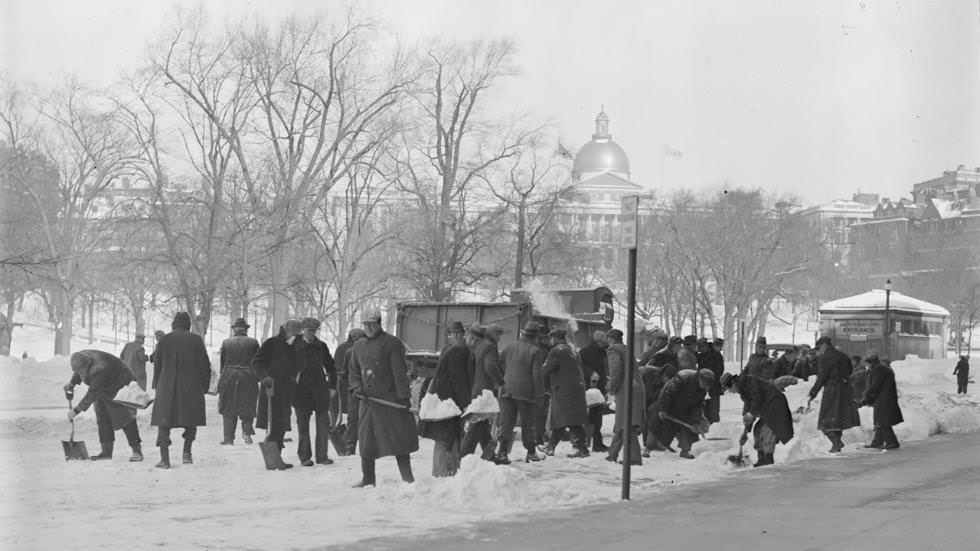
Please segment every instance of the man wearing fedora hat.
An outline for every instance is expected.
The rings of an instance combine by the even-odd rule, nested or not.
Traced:
[[[141,389],[145,390],[147,381],[146,364],[149,359],[144,348],[145,336],[143,333],[137,333],[134,338],[134,341],[127,343],[124,347],[119,356],[130,369],[133,373],[134,379]]]
[[[481,395],[484,390],[488,390],[495,395],[504,382],[499,363],[499,354],[495,340],[488,336],[489,328],[475,322],[467,329],[465,340],[471,351],[473,362],[473,382],[470,396],[475,399]],[[481,446],[483,459],[492,461],[495,454],[495,444],[492,432],[492,424],[490,419],[483,419],[470,423],[460,447],[460,454],[464,456],[475,452],[477,445]],[[502,327],[494,325],[502,331]]]
[[[589,457],[590,453],[588,447],[584,426],[588,419],[588,410],[585,399],[585,385],[579,358],[567,341],[567,331],[563,328],[555,328],[549,334],[552,346],[542,367],[543,374],[550,378],[550,386],[552,394],[549,411],[549,418],[551,430],[543,450],[546,455],[554,455],[555,449],[559,444],[566,429],[570,434],[570,440],[575,451],[567,456],[573,458]]]
[[[232,325],[233,336],[223,340],[220,351],[220,376],[218,386],[218,410],[223,419],[223,445],[232,445],[234,441],[237,424],[241,420],[243,440],[251,445],[254,432],[253,421],[255,417],[259,390],[259,381],[251,367],[251,361],[260,348],[257,340],[247,335],[249,325],[244,318],[238,318]]]
[[[848,355],[835,348],[829,336],[821,336],[816,342],[819,367],[817,379],[809,393],[810,402],[822,391],[823,393],[818,416],[818,430],[822,431],[831,443],[830,453],[839,453],[844,446],[842,439],[842,431],[860,425],[860,420],[850,384],[850,378],[853,368],[851,360]]]
[[[513,432],[519,415],[521,423],[521,438],[526,451],[525,459],[528,463],[544,459],[536,453],[535,416],[535,404],[542,399],[545,392],[540,380],[541,369],[545,358],[545,352],[538,344],[540,326],[535,322],[527,322],[523,328],[521,338],[507,346],[500,354],[504,380],[504,385],[501,392],[498,439],[499,447],[495,461],[499,464],[510,464],[509,455],[513,445],[514,436]]]
[[[892,368],[879,358],[877,351],[872,350],[867,352],[864,359],[869,365],[866,389],[861,400],[861,406],[873,406],[874,435],[871,443],[864,446],[867,448],[898,449],[900,445],[892,426],[902,423],[904,419],[898,401],[898,395],[894,372]]]
[[[296,366],[296,387],[293,394],[293,406],[297,423],[298,443],[297,452],[301,465],[309,467],[314,465],[314,457],[317,464],[328,465],[334,463],[328,456],[328,450],[330,423],[330,391],[336,387],[336,370],[334,360],[327,345],[316,336],[321,322],[312,316],[301,319],[302,334],[295,342]],[[316,433],[312,445],[310,435],[310,417],[314,417]]]

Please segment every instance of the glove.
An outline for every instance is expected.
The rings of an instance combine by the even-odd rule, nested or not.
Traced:
[[[750,425],[754,422],[756,418],[751,412],[748,412],[743,415],[743,423],[746,425]]]
[[[267,377],[262,380],[263,387],[264,386],[267,388],[272,388],[274,385],[274,379],[271,377]]]
[[[73,421],[73,420],[78,414],[72,409],[67,412],[67,420],[69,421]]]
[[[744,446],[746,443],[748,439],[748,434],[744,432],[743,433],[740,438],[739,441],[740,446]]]
[[[666,420],[666,416],[667,416],[666,412],[662,411],[659,411],[658,414],[659,419],[664,420]]]

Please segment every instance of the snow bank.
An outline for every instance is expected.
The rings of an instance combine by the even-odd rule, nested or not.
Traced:
[[[59,441],[68,437],[62,386],[70,374],[66,357],[37,361],[1,358],[0,371],[6,384],[0,387],[0,468],[10,476],[0,477],[0,532],[11,549],[48,549],[64,546],[66,535],[73,534],[72,548],[110,548],[125,540],[133,550],[178,545],[183,549],[254,548],[307,548],[394,534],[412,534],[491,519],[524,517],[537,511],[618,501],[622,467],[597,454],[583,459],[565,458],[572,448],[562,442],[555,456],[534,464],[520,462],[524,452],[518,440],[509,466],[496,466],[471,456],[464,459],[457,477],[431,477],[432,441],[423,439],[413,461],[417,482],[409,486],[400,481],[393,457],[377,461],[378,487],[363,490],[349,487],[360,478],[358,456],[336,458],[334,466],[299,467],[295,442],[288,443],[283,457],[298,466],[285,472],[265,472],[257,445],[220,446],[221,425],[213,395],[206,398],[208,425],[200,429],[193,465],[177,465],[170,471],[156,470],[155,428],[149,426],[150,409],[137,412],[147,461],[131,464],[122,434],[117,432],[116,456],[112,462],[65,462]],[[936,434],[980,430],[980,405],[976,388],[970,395],[956,396],[952,360],[910,360],[894,363],[906,422],[895,429],[904,443]],[[728,393],[722,399],[722,422],[713,426],[706,439],[694,445],[695,460],[683,460],[675,454],[656,453],[633,471],[633,497],[671,491],[675,486],[740,475],[745,470],[728,465],[725,458],[739,448],[741,401]],[[776,468],[791,468],[799,461],[828,455],[829,442],[816,429],[817,401],[810,413],[799,415],[794,441],[776,448]],[[843,459],[868,453],[858,447],[870,438],[872,409],[861,408],[862,427],[845,431]],[[85,441],[91,454],[99,450],[92,411],[78,417],[76,439]],[[785,389],[792,410],[804,404],[814,378]],[[614,416],[606,415],[605,432],[607,443]],[[751,439],[744,452],[754,461]],[[178,447],[180,430],[172,435]]]

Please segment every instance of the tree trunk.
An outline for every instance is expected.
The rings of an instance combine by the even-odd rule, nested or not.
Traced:
[[[526,196],[522,196],[518,211],[517,246],[514,279],[514,286],[519,289],[524,287],[523,280],[523,276],[526,233],[526,218],[527,200]]]
[[[73,298],[68,290],[58,288],[56,300],[55,338],[54,355],[68,356],[71,352],[71,341],[73,329]]]

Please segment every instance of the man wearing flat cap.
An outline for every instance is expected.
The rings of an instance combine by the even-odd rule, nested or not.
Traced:
[[[597,388],[605,396],[605,390],[608,377],[608,366],[607,353],[608,343],[606,331],[595,331],[589,344],[581,349],[579,353],[583,374],[583,382],[587,388]],[[589,408],[586,429],[586,438],[592,440],[592,452],[603,452],[608,451],[608,447],[603,443],[602,430],[603,416],[607,409],[605,404]]]
[[[831,443],[830,453],[838,453],[843,449],[842,431],[860,425],[860,420],[850,384],[850,378],[853,368],[851,360],[848,355],[834,348],[830,336],[821,336],[815,344],[819,363],[819,370],[816,381],[809,393],[811,403],[822,390],[823,394],[820,406],[817,429],[822,431]]]
[[[500,354],[504,380],[504,385],[501,391],[498,438],[499,446],[495,461],[499,464],[510,464],[509,456],[513,445],[515,425],[520,414],[522,442],[526,451],[525,459],[528,463],[543,460],[536,452],[535,419],[535,405],[544,396],[544,388],[540,381],[540,374],[545,358],[545,352],[538,344],[540,328],[536,322],[527,322],[524,327],[520,339],[506,347]]]
[[[774,371],[772,365],[773,361],[767,353],[767,342],[766,337],[761,336],[756,339],[754,352],[750,355],[746,364],[743,370],[743,374],[759,377],[771,381]]]
[[[542,367],[542,372],[549,378],[552,395],[549,411],[549,418],[551,430],[543,450],[546,455],[553,455],[567,428],[570,435],[570,441],[575,451],[566,457],[581,458],[590,456],[584,426],[588,419],[588,410],[585,399],[585,385],[579,358],[567,341],[567,331],[563,328],[557,328],[549,332],[551,348]]]
[[[471,353],[464,340],[465,330],[460,321],[451,322],[447,335],[447,344],[440,353],[435,373],[428,387],[428,393],[437,395],[440,401],[452,400],[460,411],[464,411],[470,402],[472,390],[472,378],[470,373]],[[463,437],[464,425],[460,416],[436,421],[426,420],[419,420],[419,435],[434,440],[432,473],[434,477],[443,477],[452,476],[458,471],[460,460],[460,444]]]
[[[865,406],[873,406],[874,433],[872,441],[864,448],[895,449],[899,448],[900,444],[892,426],[902,423],[904,419],[898,401],[897,386],[895,380],[895,374],[892,368],[879,358],[877,351],[871,350],[865,354],[865,360],[869,365],[867,383],[861,402]]]
[[[677,364],[679,369],[698,369],[698,359],[696,349],[697,339],[695,335],[686,335],[683,339],[681,348],[677,351]]]
[[[705,416],[710,423],[716,423],[720,421],[720,398],[723,390],[720,384],[720,379],[724,372],[724,359],[720,351],[721,345],[716,348],[707,338],[703,337],[698,341],[699,353],[700,351],[699,367],[703,369],[707,369],[711,371],[715,374],[715,381],[708,393],[708,399],[705,404]],[[715,339],[716,342],[722,339]]]
[[[607,461],[616,462],[620,452],[624,448],[625,438],[631,438],[630,463],[638,465],[642,462],[638,435],[644,425],[644,412],[646,400],[644,387],[637,369],[633,369],[633,380],[626,379],[630,361],[635,363],[623,341],[623,332],[618,329],[611,329],[606,333],[609,344],[607,355],[609,373],[606,391],[613,396],[616,404],[612,441],[607,451]],[[626,393],[632,386],[632,409],[627,409]]]
[[[683,339],[678,336],[667,338],[665,332],[662,339],[666,344],[654,354],[651,363],[638,369],[644,387],[646,399],[643,435],[645,448],[644,455],[649,456],[649,451],[674,451],[669,441],[665,441],[661,419],[658,415],[660,395],[663,388],[678,372],[678,354],[683,344]]]
[[[362,328],[354,328],[349,331],[347,340],[339,345],[335,351],[335,364],[337,372],[337,391],[339,396],[341,417],[346,414],[346,426],[340,419],[336,420],[336,430],[343,430],[344,455],[352,455],[356,452],[358,411],[359,403],[350,393],[349,380],[349,367],[354,343],[359,339],[367,337]]]
[[[415,419],[409,408],[411,391],[404,343],[400,339],[384,331],[381,326],[381,313],[377,310],[368,310],[361,316],[365,337],[354,342],[349,368],[349,382],[351,391],[359,400],[358,438],[362,472],[362,479],[355,487],[372,486],[376,484],[375,464],[378,458],[394,455],[403,480],[408,483],[414,482],[410,454],[418,450],[419,444]]]
[[[334,463],[328,456],[328,450],[330,423],[330,391],[336,388],[336,367],[328,346],[316,336],[321,323],[317,318],[307,317],[301,320],[302,333],[295,343],[297,379],[293,399],[293,407],[296,415],[298,440],[297,454],[302,466],[313,466],[315,457],[316,464],[327,465]],[[314,417],[316,434],[312,446],[310,436],[310,417]]]
[[[144,348],[145,336],[143,333],[137,333],[134,338],[134,341],[126,344],[122,350],[119,356],[132,372],[135,380],[141,389],[145,390],[147,382],[146,365],[149,359]]]
[[[470,350],[473,364],[473,382],[470,396],[475,399],[487,390],[496,395],[499,389],[504,383],[503,375],[499,363],[499,355],[496,342],[489,335],[489,328],[474,322],[467,330],[465,340]],[[482,453],[481,457],[485,460],[492,461],[495,454],[495,444],[492,432],[491,419],[484,419],[475,422],[471,422],[460,446],[460,455],[464,456],[475,452],[477,445],[481,447]],[[493,324],[496,328],[503,329],[499,325]]]
[[[262,384],[263,390],[259,401],[256,426],[267,430],[265,442],[276,442],[280,450],[284,448],[285,433],[291,430],[291,411],[297,375],[295,342],[302,330],[301,322],[296,319],[290,319],[281,325],[278,334],[265,340],[252,360],[252,368]],[[292,467],[292,464],[285,463],[278,454],[276,460],[267,467],[271,470],[284,470]]]
[[[233,336],[223,340],[220,351],[220,375],[218,387],[218,410],[223,419],[223,445],[233,445],[239,418],[241,422],[243,439],[246,444],[251,444],[254,431],[253,425],[259,393],[259,381],[251,367],[251,362],[260,347],[257,340],[247,335],[249,325],[244,318],[238,318],[232,325]]]
[[[743,418],[744,430],[740,440],[740,445],[745,444],[749,432],[753,432],[754,446],[757,451],[757,461],[753,466],[758,467],[774,464],[774,451],[777,442],[786,444],[795,436],[792,416],[786,397],[775,384],[760,378],[746,375],[735,375],[725,372],[721,377],[720,387],[738,394],[743,403]]]
[[[150,424],[158,427],[157,445],[160,450],[161,461],[155,467],[170,469],[169,448],[171,444],[170,433],[173,427],[183,428],[183,450],[182,463],[192,464],[192,445],[197,433],[197,426],[206,426],[205,404],[204,395],[209,389],[211,374],[210,361],[202,337],[190,332],[191,320],[187,312],[177,312],[172,323],[172,331],[161,338],[156,347],[152,385],[156,392]]]
[[[696,427],[700,425],[703,414],[704,399],[707,391],[715,382],[714,373],[706,368],[699,370],[680,370],[663,388],[658,406],[658,415],[662,422],[663,445],[669,445],[675,436],[678,441],[681,458],[694,459],[690,451],[692,444],[700,439],[699,434],[677,422]]]

